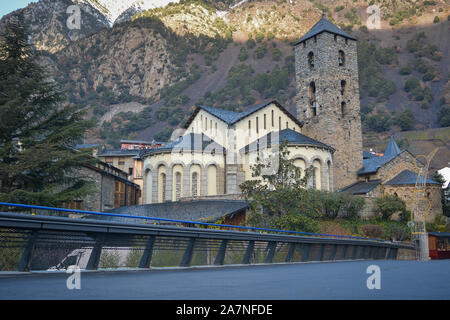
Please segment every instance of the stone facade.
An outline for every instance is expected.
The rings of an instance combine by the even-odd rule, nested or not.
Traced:
[[[296,45],[295,50],[295,63],[297,87],[297,116],[300,121],[304,121],[303,133],[308,136],[331,146],[336,150],[334,157],[334,175],[337,189],[346,186],[357,180],[357,171],[363,166],[362,157],[362,138],[360,112],[356,41],[327,32],[323,32]],[[343,64],[339,65],[339,51],[343,52]]]
[[[426,188],[425,193],[417,193],[417,197],[415,202],[417,207],[416,214],[415,220],[422,220],[424,217],[426,222],[434,222],[437,216],[442,216],[441,189],[440,185],[427,185]],[[415,185],[401,185],[403,186],[395,185],[383,185],[383,195],[396,195],[400,198],[405,201],[407,209],[412,212],[414,203],[414,193]]]

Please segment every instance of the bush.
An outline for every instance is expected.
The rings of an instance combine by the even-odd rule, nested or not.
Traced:
[[[440,21],[439,17],[437,16],[435,16],[433,20],[433,23],[439,23]]]
[[[440,109],[437,116],[439,124],[441,127],[445,127],[450,126],[450,105],[443,105]]]
[[[384,231],[382,226],[378,225],[368,224],[369,225],[364,225],[360,228],[362,232],[366,237],[373,238],[380,238],[384,235]]]
[[[411,77],[405,82],[404,89],[407,92],[409,92],[417,88],[418,87],[420,87],[420,80],[415,77]]]
[[[402,75],[407,75],[411,74],[412,71],[410,66],[408,65],[406,66],[404,66],[400,68],[399,73]]]
[[[245,61],[248,57],[248,52],[246,48],[244,47],[243,46],[240,50],[239,56],[239,60],[241,61]]]
[[[388,220],[394,213],[406,211],[406,205],[404,201],[398,197],[394,195],[386,195],[381,197],[376,198],[374,202],[375,206],[375,210],[384,220]]]
[[[394,124],[398,125],[401,129],[403,131],[410,130],[413,128],[415,120],[414,114],[409,110],[406,110],[396,115],[393,120]]]

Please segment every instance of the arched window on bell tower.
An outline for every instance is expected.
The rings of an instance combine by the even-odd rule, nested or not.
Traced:
[[[345,80],[341,80],[340,85],[341,83],[341,95],[344,95],[346,92],[346,82]]]
[[[342,117],[344,117],[347,111],[346,108],[346,104],[345,102],[341,102],[341,111]]]
[[[316,95],[315,97],[316,89],[315,83],[313,80],[311,83],[310,81],[308,92],[309,102],[312,116],[316,116],[317,115],[317,111],[316,106],[317,105],[316,100]]]
[[[339,66],[344,66],[345,64],[345,53],[341,50],[339,50],[339,55],[338,60]]]
[[[312,51],[308,53],[308,65],[310,69],[314,68],[314,54]]]

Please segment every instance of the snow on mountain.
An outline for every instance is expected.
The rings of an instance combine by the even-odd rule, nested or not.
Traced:
[[[111,25],[113,25],[117,18],[123,13],[128,10],[130,11],[141,12],[141,11],[165,6],[171,2],[178,3],[180,0],[78,0],[77,3],[87,3],[94,7],[105,15]]]

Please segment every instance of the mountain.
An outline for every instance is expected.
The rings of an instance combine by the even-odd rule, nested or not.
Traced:
[[[22,14],[31,31],[30,40],[42,54],[41,62],[52,70],[55,78],[66,90],[69,102],[85,105],[91,117],[100,119],[100,126],[87,137],[90,142],[105,142],[116,146],[118,140],[128,138],[151,139],[167,139],[172,131],[189,113],[193,105],[199,104],[239,111],[268,98],[275,98],[295,114],[295,84],[292,43],[304,35],[325,12],[328,19],[359,39],[359,67],[361,95],[361,109],[365,132],[379,137],[383,142],[390,134],[448,126],[443,110],[450,109],[450,88],[448,71],[449,59],[449,4],[442,1],[429,0],[409,1],[362,0],[258,1],[170,1],[68,0],[41,0],[0,19],[0,27],[14,15]],[[81,12],[81,30],[71,30],[66,26],[67,7],[71,5],[79,5]],[[381,29],[368,29],[365,24],[369,15],[366,11],[369,5],[377,5],[381,12]],[[368,142],[366,146],[380,146],[385,142],[372,144]]]

